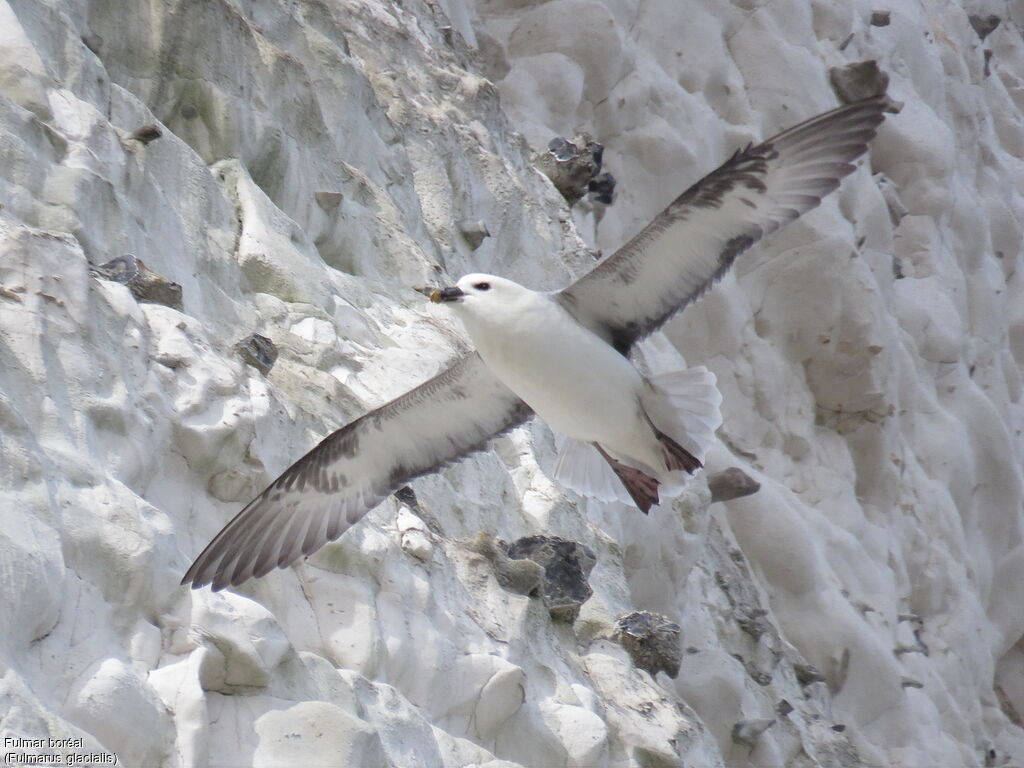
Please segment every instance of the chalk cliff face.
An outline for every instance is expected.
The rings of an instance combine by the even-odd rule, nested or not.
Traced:
[[[1024,18],[1014,2],[916,3],[678,0],[515,0],[75,3],[70,0],[0,0],[0,731],[5,738],[82,738],[67,754],[108,751],[130,766],[343,765],[353,766],[1000,765],[1024,755],[1024,572],[1021,372],[1024,348]],[[757,495],[712,505],[704,477],[650,515],[566,496],[549,478],[556,442],[544,424],[531,423],[494,442],[492,449],[413,486],[303,564],[220,594],[177,586],[192,557],[247,500],[328,432],[427,378],[467,346],[457,322],[414,290],[474,271],[498,272],[538,289],[560,287],[617,247],[684,188],[739,147],[835,105],[829,70],[875,59],[903,108],[883,125],[865,164],[822,206],[741,259],[731,276],[645,348],[649,365],[706,364],[719,376],[725,421],[708,471],[740,466],[763,485]],[[576,623],[554,621],[541,600],[502,587],[480,531],[508,541],[542,532],[586,544],[597,558]],[[583,131],[605,144],[604,165],[618,179],[617,202],[606,210],[587,200],[572,210],[530,160],[553,137]],[[616,618],[633,610],[652,610],[681,625],[682,664],[676,678],[638,670],[614,635]],[[130,254],[181,289],[181,302],[152,303],[96,267]],[[256,332],[280,352],[269,375],[246,363],[235,345]]]

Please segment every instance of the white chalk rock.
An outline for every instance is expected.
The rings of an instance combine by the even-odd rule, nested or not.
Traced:
[[[507,664],[493,673],[480,691],[474,714],[474,730],[478,737],[485,741],[492,739],[502,725],[522,707],[526,697],[526,674],[523,669],[511,664]]]
[[[253,765],[262,768],[275,768],[280,765],[297,763],[310,766],[343,765],[383,765],[387,763],[381,747],[380,738],[372,727],[357,717],[328,702],[299,702],[284,710],[270,710],[257,719],[254,726],[259,740],[252,761]]]
[[[193,603],[191,625],[196,641],[206,648],[199,671],[200,680],[204,690],[230,694],[267,685],[275,669],[294,650],[271,612],[256,602],[229,592],[215,593],[197,592],[192,595]]]
[[[150,686],[121,660],[109,658],[98,662],[86,671],[71,689],[66,707],[67,716],[93,735],[106,749],[115,754],[124,763],[137,765],[158,764],[170,755],[173,742],[173,719]]]
[[[434,549],[429,532],[423,521],[404,506],[399,509],[396,523],[400,536],[400,543],[403,550],[408,554],[424,562],[430,562]]]
[[[602,764],[607,761],[608,739],[608,726],[601,716],[583,707],[562,703],[548,699],[541,702],[540,706],[545,722],[558,737],[566,749],[568,759],[566,764],[575,768]]]

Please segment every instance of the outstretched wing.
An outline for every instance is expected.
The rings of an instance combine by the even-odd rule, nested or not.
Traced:
[[[851,163],[865,152],[883,118],[884,97],[873,97],[821,114],[756,146],[748,146],[684,192],[635,237],[575,283],[555,295],[578,321],[607,340],[625,355],[634,343],[658,328],[668,318],[701,295],[723,276],[737,256],[763,237],[817,206],[855,168]]]
[[[417,388],[334,432],[289,468],[230,521],[197,558],[181,582],[198,588],[210,583],[215,591],[288,565],[338,537],[389,494],[413,478],[438,469],[484,447],[490,439],[530,418],[532,410],[493,375],[479,356],[474,352]]]

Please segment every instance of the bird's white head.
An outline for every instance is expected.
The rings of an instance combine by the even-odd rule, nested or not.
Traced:
[[[430,295],[431,302],[446,304],[461,318],[472,336],[475,328],[482,326],[505,325],[523,312],[529,311],[530,302],[535,301],[538,294],[509,279],[482,273],[474,273],[463,277],[453,286],[435,290]]]

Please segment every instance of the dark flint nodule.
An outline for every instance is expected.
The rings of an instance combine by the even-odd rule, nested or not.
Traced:
[[[183,307],[182,298],[182,289],[180,285],[157,274],[148,268],[143,261],[132,254],[125,254],[98,266],[90,267],[90,273],[95,277],[121,283],[127,286],[138,302],[161,304],[182,312]]]
[[[235,349],[243,360],[248,364],[256,368],[264,375],[268,374],[276,361],[278,354],[278,350],[272,340],[259,334],[253,333],[235,345]]]
[[[853,63],[840,67],[834,67],[829,70],[830,81],[833,89],[840,101],[847,104],[871,97],[885,95],[889,82],[889,75],[879,67],[878,62],[872,59]],[[887,96],[884,111],[895,114],[901,111],[903,104]]]
[[[662,670],[674,679],[678,675],[682,657],[680,638],[680,625],[659,614],[646,611],[635,611],[617,618],[615,638],[627,651],[637,667],[646,671],[653,676]]]
[[[612,174],[606,172],[592,178],[588,183],[588,191],[593,196],[596,201],[606,205],[611,205],[614,200],[614,192],[617,181]]]
[[[156,124],[147,124],[137,129],[131,134],[131,138],[139,141],[144,144],[149,144],[162,136],[162,132]]]
[[[596,557],[589,547],[580,543],[552,536],[537,535],[519,539],[511,544],[500,542],[511,559],[530,559],[544,568],[544,577],[541,586],[542,597],[553,619],[557,621],[574,622],[583,603],[594,594],[587,580],[596,562]]]
[[[762,486],[738,467],[731,467],[707,477],[712,503],[731,500],[756,493]]]
[[[549,142],[547,151],[534,156],[535,166],[549,178],[570,206],[574,205],[586,194],[593,194],[601,203],[610,204],[615,181],[611,174],[601,174],[604,147],[585,133],[571,141],[557,136]]]
[[[575,158],[578,154],[578,149],[576,145],[561,137],[556,137],[549,142],[548,149],[549,153],[559,162],[567,162]]]

